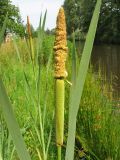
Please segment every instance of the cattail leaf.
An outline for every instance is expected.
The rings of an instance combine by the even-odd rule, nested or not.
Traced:
[[[13,147],[10,158],[10,160],[13,160],[13,156],[15,151],[15,147]]]
[[[76,52],[75,39],[75,32],[73,32],[73,43],[72,56],[72,84],[74,87],[76,80],[77,74],[76,71],[77,73],[76,63],[77,59],[76,61]]]
[[[42,15],[41,13],[40,18],[39,25],[37,33],[38,38],[37,36],[37,57],[35,58],[38,58],[39,54],[40,46],[40,42],[41,36],[40,38],[41,28],[42,19]]]
[[[91,54],[93,46],[95,35],[97,27],[99,17],[100,9],[102,1],[101,0],[97,0],[95,8],[91,22],[87,36],[83,52],[79,68],[78,75],[76,82],[75,89],[73,91],[70,103],[69,118],[68,136],[67,147],[66,151],[66,155],[65,159],[68,160],[73,160],[74,158],[74,148],[75,142],[76,124],[76,120],[78,111],[83,89],[86,77],[89,64]]]
[[[47,14],[47,10],[46,9],[43,20],[42,29],[43,31],[45,28],[46,18]]]
[[[14,113],[12,109],[12,107],[6,92],[5,88],[1,79],[0,77],[0,109],[1,109],[4,116],[4,118],[7,124],[8,129],[10,133],[15,146],[19,157],[20,159],[21,160],[31,160],[30,156],[27,150],[25,143],[21,134],[20,129],[15,117]]]
[[[71,103],[72,95],[75,85],[76,81],[77,73],[77,66],[76,65],[77,61],[76,56],[76,52],[75,39],[75,32],[73,32],[73,42],[72,55],[72,70],[71,77],[72,87],[71,85],[70,92],[69,103]]]
[[[46,19],[47,11],[46,11],[43,18],[43,23],[42,20],[42,15],[41,13],[40,19],[38,31],[37,46],[37,53],[38,67],[39,65],[38,69],[38,73],[37,82],[36,86],[37,86],[38,97],[38,101],[40,101],[40,84],[41,72],[41,68],[40,57],[42,57],[41,52],[42,54],[42,46],[44,38],[44,30]]]
[[[50,130],[48,140],[48,142],[46,148],[46,157],[48,154],[49,149],[52,136],[52,127],[51,125]],[[47,157],[46,158],[47,160]]]
[[[41,52],[42,47],[41,49],[42,45],[44,36],[45,22],[46,23],[47,9],[46,11],[43,18],[43,23],[42,20],[42,15],[41,13],[40,19],[38,31],[37,45],[37,56],[39,56],[39,55]]]
[[[44,103],[44,107],[42,108],[44,108],[43,113],[43,128],[44,130],[44,126],[46,121],[45,122],[47,110],[47,104],[48,100],[47,102],[48,96],[49,92],[48,94],[48,88],[49,84],[48,79],[49,74],[48,74],[51,67],[53,54],[52,55],[52,50],[49,56],[46,68],[46,76],[45,80],[46,78],[45,84],[45,88],[44,101],[45,99]]]
[[[23,68],[23,65],[21,57],[18,46],[14,35],[13,38],[13,44],[15,48],[17,56],[22,68]]]
[[[41,28],[42,18],[42,14],[41,12],[39,24],[39,28]]]

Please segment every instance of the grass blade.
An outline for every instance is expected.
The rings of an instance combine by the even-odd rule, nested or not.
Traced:
[[[11,135],[13,141],[16,147],[17,152],[20,159],[23,160],[31,160],[29,153],[27,151],[23,138],[21,134],[20,129],[17,122],[13,112],[12,107],[10,103],[9,99],[5,90],[5,88],[1,79],[0,77],[0,107],[2,111],[7,124],[7,126]]]
[[[101,5],[102,1],[101,0],[97,0],[95,8],[91,22],[90,26],[86,40],[82,56],[81,61],[79,68],[78,75],[76,82],[75,88],[73,92],[71,101],[70,105],[69,120],[68,137],[66,153],[66,160],[73,160],[74,158],[74,149],[75,141],[76,123],[76,119],[79,107],[80,101],[82,94],[83,89],[85,81],[88,68],[91,54],[92,49],[94,41],[96,30],[98,22],[100,10]]]

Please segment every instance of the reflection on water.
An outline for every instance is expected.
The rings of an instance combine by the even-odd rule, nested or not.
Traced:
[[[100,68],[103,78],[107,79],[108,82],[110,82],[112,78],[112,83],[113,87],[114,95],[120,96],[120,46],[116,45],[95,45],[93,49],[91,59],[91,63],[93,67],[94,72],[98,73],[98,72]],[[81,51],[82,53],[83,43],[77,42],[77,50],[80,55]],[[106,74],[106,77],[105,76]]]
[[[112,82],[113,88],[115,92],[115,93],[120,95],[120,46],[114,45],[98,45],[94,46],[91,58],[91,62],[94,67],[93,67],[95,71],[99,71],[98,70],[100,66],[102,73],[103,76],[106,75],[106,77],[109,83],[110,82],[112,78]]]

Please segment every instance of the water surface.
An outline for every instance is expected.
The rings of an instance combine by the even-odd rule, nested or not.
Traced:
[[[113,96],[120,97],[120,46],[118,45],[105,45],[101,44],[103,45],[94,45],[94,46],[91,57],[91,63],[93,67],[93,71],[97,74],[99,73],[97,72],[101,72],[102,77],[107,80],[108,83],[112,83],[113,89],[112,87],[113,95],[115,95]],[[77,49],[79,56],[82,53],[83,43],[79,42],[77,42]]]

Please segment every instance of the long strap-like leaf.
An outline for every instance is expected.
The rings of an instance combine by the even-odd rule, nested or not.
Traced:
[[[93,46],[96,30],[98,22],[100,10],[101,5],[102,1],[103,0],[97,0],[97,1],[93,15],[90,26],[86,40],[82,56],[81,61],[79,68],[78,77],[77,77],[75,89],[73,90],[72,97],[70,105],[69,116],[69,121],[68,134],[68,138],[66,151],[66,155],[65,159],[68,160],[73,160],[74,158],[74,148],[75,142],[76,124],[76,120],[78,111],[81,98],[84,85],[86,77],[89,64],[91,54]]]
[[[10,103],[9,99],[5,90],[5,88],[1,79],[0,77],[0,109],[2,110],[5,120],[7,124],[8,129],[11,135],[13,141],[15,145],[18,155],[20,159],[21,160],[31,160],[30,156],[27,151],[23,138],[21,134],[20,129],[17,122],[13,112],[12,107]]]

